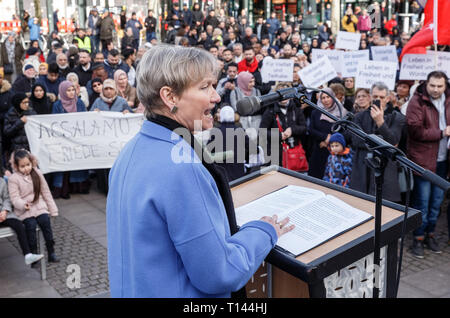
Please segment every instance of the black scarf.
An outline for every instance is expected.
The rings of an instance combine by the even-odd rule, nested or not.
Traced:
[[[52,104],[49,99],[47,95],[46,89],[43,85],[39,84],[34,84],[31,91],[30,102],[30,106],[35,110],[37,114],[41,115],[42,114],[48,114],[52,113]],[[36,87],[40,87],[42,88],[44,92],[44,96],[40,99],[39,99],[34,95],[34,91]]]
[[[234,206],[227,176],[225,169],[213,163],[208,163],[203,160],[205,155],[196,151],[202,148],[195,139],[193,135],[189,133],[189,136],[180,135],[196,152],[199,158],[202,158],[202,164],[209,172],[215,181],[222,199],[226,212],[230,228],[231,235],[235,234],[238,230],[235,214]],[[175,129],[179,128],[183,128],[189,131],[188,129],[176,121],[161,115],[153,115],[153,117],[147,116],[147,120],[164,127],[172,131],[176,132]],[[246,297],[245,290],[245,286],[242,289],[232,294],[232,298],[241,298]],[[195,146],[196,142],[198,146]]]

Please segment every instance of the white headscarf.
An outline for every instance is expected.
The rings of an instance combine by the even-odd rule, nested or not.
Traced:
[[[235,113],[232,107],[230,106],[224,106],[220,111],[220,122],[234,122],[235,120]]]

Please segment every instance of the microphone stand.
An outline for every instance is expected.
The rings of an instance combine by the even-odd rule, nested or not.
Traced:
[[[367,166],[374,171],[375,181],[376,185],[375,202],[374,251],[374,276],[375,280],[373,288],[373,298],[379,298],[380,257],[380,243],[382,207],[382,198],[384,175],[385,169],[389,160],[396,161],[409,173],[413,171],[420,176],[443,189],[446,193],[450,188],[450,183],[428,170],[427,170],[408,159],[403,152],[376,135],[366,133],[356,124],[350,121],[346,118],[341,119],[337,117],[310,101],[306,95],[304,90],[297,90],[295,96],[300,102],[305,103],[335,121],[334,127],[342,127],[356,136],[364,140],[369,152],[365,160]],[[311,89],[314,91],[321,91],[316,89]],[[332,128],[332,130],[337,131],[337,129]],[[337,101],[333,98],[336,103]],[[399,273],[397,279],[399,278]]]

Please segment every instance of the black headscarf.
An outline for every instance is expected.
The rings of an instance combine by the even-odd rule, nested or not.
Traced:
[[[21,102],[28,97],[27,96],[25,93],[18,92],[20,93],[18,93],[14,94],[11,99],[11,102],[14,108],[19,115],[22,115],[24,111],[20,107]]]
[[[42,114],[48,114],[52,113],[52,104],[48,98],[46,89],[44,85],[37,83],[32,87],[30,99],[30,106],[35,110],[37,114],[41,115]],[[43,97],[39,99],[35,96],[34,92],[37,87],[41,87],[43,89],[44,93]]]
[[[90,109],[90,108],[98,97],[100,97],[100,94],[102,93],[96,93],[93,89],[93,84],[99,82],[97,83],[102,83],[102,80],[99,78],[94,78],[93,80],[92,78],[91,84],[92,90],[92,94],[89,95],[89,105],[88,109]]]

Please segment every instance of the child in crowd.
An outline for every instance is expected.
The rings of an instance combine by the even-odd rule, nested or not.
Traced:
[[[5,227],[10,227],[16,234],[22,251],[25,258],[25,263],[29,265],[42,259],[44,255],[40,254],[34,254],[30,252],[30,248],[28,243],[25,229],[23,224],[15,215],[12,210],[12,206],[11,201],[9,197],[8,187],[6,182],[2,176],[0,176],[0,228]],[[0,168],[0,175],[2,172]]]
[[[38,224],[41,229],[45,240],[48,253],[48,262],[59,262],[58,258],[55,254],[54,247],[53,232],[51,226],[49,215],[54,216],[58,216],[58,209],[54,201],[46,181],[43,175],[37,168],[37,161],[33,155],[26,150],[21,149],[14,152],[12,162],[14,173],[8,178],[8,187],[11,200],[15,213],[25,226],[26,233],[28,240],[28,244],[32,252],[35,253],[37,249],[37,245],[36,228]]]
[[[346,143],[345,139],[343,135],[339,133],[335,133],[331,135],[329,142],[330,148],[330,155],[329,155],[325,172],[323,179],[326,181],[345,187],[349,187],[351,171],[352,171],[352,154],[349,148],[346,147]]]

